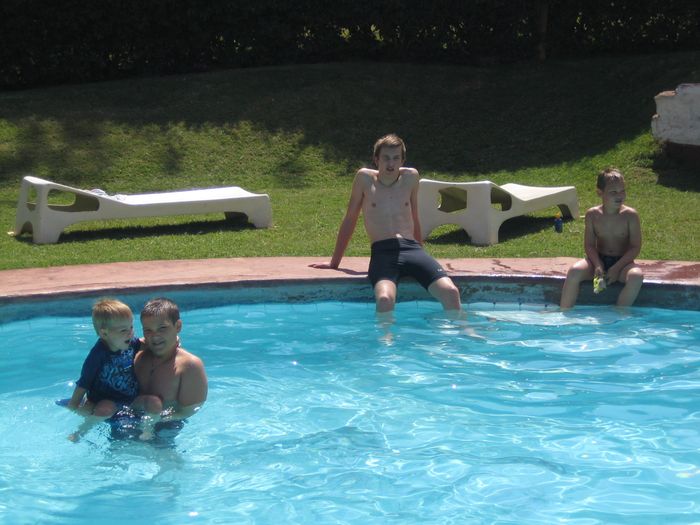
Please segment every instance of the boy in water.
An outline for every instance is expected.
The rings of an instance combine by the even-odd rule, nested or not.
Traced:
[[[586,212],[585,219],[584,245],[586,258],[575,262],[568,271],[562,292],[560,304],[561,308],[571,308],[576,302],[581,281],[596,278],[602,279],[608,284],[618,281],[625,285],[617,300],[617,306],[631,306],[635,301],[643,282],[643,271],[633,262],[641,250],[641,230],[639,216],[635,209],[624,205],[626,195],[624,177],[617,169],[609,168],[600,173],[597,180],[597,193],[602,199],[602,204],[591,208]]]
[[[363,214],[366,232],[372,244],[368,275],[374,290],[377,313],[385,313],[393,311],[396,299],[398,279],[404,275],[412,276],[437,299],[441,302],[445,310],[455,312],[461,311],[460,292],[437,261],[424,251],[417,207],[417,195],[419,184],[419,175],[417,170],[403,166],[406,150],[403,140],[396,135],[390,134],[377,140],[374,146],[373,159],[376,169],[363,168],[358,171],[355,177],[347,210],[339,230],[333,255],[329,264],[314,264],[313,267],[337,269],[354,232],[359,215]]]
[[[123,407],[129,405],[138,394],[138,385],[133,365],[135,356],[140,348],[140,340],[134,337],[133,326],[133,314],[127,305],[115,299],[101,299],[92,307],[92,317],[93,325],[99,339],[90,351],[84,362],[81,373],[72,396],[67,405],[71,409],[86,415],[86,419],[76,432],[68,437],[75,442],[94,425],[112,416]]]
[[[153,437],[155,427],[158,422],[181,421],[195,413],[206,401],[208,390],[207,378],[203,363],[200,359],[180,346],[179,333],[182,327],[178,306],[173,301],[163,298],[150,300],[141,311],[141,320],[146,345],[143,352],[137,355],[134,365],[140,389],[139,395],[132,404],[133,409],[146,411],[143,423],[140,439],[147,440]]]

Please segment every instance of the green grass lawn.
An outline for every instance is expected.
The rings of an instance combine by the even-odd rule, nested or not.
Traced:
[[[595,174],[603,167],[615,165],[627,175],[628,204],[640,211],[644,238],[641,259],[700,260],[700,173],[667,158],[650,136],[655,94],[700,77],[700,52],[690,52],[489,67],[371,63],[329,64],[250,69],[68,86],[0,93],[0,217],[5,231],[12,230],[21,177],[28,173],[73,186],[104,189],[110,193],[135,193],[233,184],[271,195],[274,227],[262,231],[215,216],[173,217],[78,224],[68,229],[57,245],[34,245],[28,237],[0,236],[0,269],[132,260],[245,256],[318,256],[320,262],[330,258],[355,171],[370,160],[372,143],[380,135],[395,131],[407,140],[409,165],[418,168],[422,176],[442,180],[512,182],[535,185],[576,185],[582,213],[596,203]],[[499,244],[488,247],[470,246],[466,233],[455,227],[442,227],[431,234],[426,246],[435,257],[505,257],[582,256],[583,221],[565,222],[563,235],[553,232],[554,208],[532,216],[513,219],[502,225]],[[346,255],[369,256],[369,244],[360,224]]]

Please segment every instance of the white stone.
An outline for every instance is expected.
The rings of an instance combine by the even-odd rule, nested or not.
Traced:
[[[700,83],[685,83],[680,85],[673,91],[664,91],[655,96],[656,108],[656,114],[652,117],[651,126],[653,136],[658,140],[665,142],[672,142],[676,144],[700,146]]]

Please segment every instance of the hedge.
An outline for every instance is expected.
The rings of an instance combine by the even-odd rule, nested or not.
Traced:
[[[631,53],[700,48],[700,3],[681,0],[431,0],[337,0],[331,3],[320,0],[135,0],[60,0],[4,0],[0,4],[0,88],[20,88],[48,84],[91,81],[141,75],[201,71],[208,69],[326,61],[361,60],[383,60],[425,62],[484,63],[540,59],[550,56],[571,57],[609,53]]]

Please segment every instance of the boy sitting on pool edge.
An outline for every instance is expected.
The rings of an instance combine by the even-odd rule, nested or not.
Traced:
[[[368,275],[374,291],[377,314],[386,314],[394,310],[399,279],[405,275],[412,276],[434,297],[441,302],[444,309],[454,315],[459,315],[461,308],[460,292],[440,264],[424,250],[417,206],[417,194],[419,187],[419,174],[416,169],[403,166],[406,159],[406,147],[404,141],[395,134],[387,134],[374,143],[372,160],[376,169],[362,168],[355,175],[346,212],[338,232],[334,251],[330,263],[312,264],[311,267],[337,269],[355,230],[359,215],[363,214],[365,230],[371,242],[371,253]]]
[[[600,172],[597,179],[596,190],[603,203],[591,208],[585,214],[584,246],[586,258],[578,261],[569,268],[563,288],[560,303],[562,310],[573,307],[577,299],[581,281],[595,278],[604,279],[603,283],[610,284],[617,281],[624,283],[624,287],[617,299],[617,306],[629,306],[634,303],[643,283],[643,271],[633,260],[639,255],[641,248],[641,230],[639,216],[636,210],[623,204],[626,197],[624,177],[621,172],[613,167]]]

